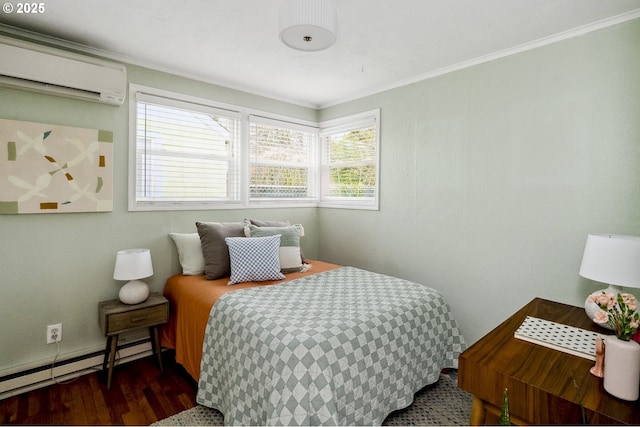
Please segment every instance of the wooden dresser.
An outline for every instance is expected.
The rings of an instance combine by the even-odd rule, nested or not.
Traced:
[[[596,326],[586,315],[583,308],[536,298],[465,351],[459,358],[459,369],[458,386],[473,395],[471,425],[498,424],[504,389],[508,389],[510,415],[512,424],[580,424],[584,421],[588,424],[640,424],[640,401],[629,402],[613,397],[604,390],[601,379],[590,374],[589,369],[594,365],[593,361],[515,338],[514,333],[528,315],[534,317],[606,334],[611,332]]]

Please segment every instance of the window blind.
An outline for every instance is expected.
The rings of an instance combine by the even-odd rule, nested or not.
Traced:
[[[364,200],[376,198],[377,184],[377,157],[378,143],[377,130],[375,120],[371,119],[336,127],[325,129],[321,132],[322,158],[323,199],[359,199]]]
[[[316,193],[314,160],[317,143],[317,128],[255,116],[251,116],[249,126],[249,184],[250,200],[257,201],[261,200],[290,199],[308,200],[315,198]]]
[[[239,148],[240,144],[240,116],[229,111],[141,94],[136,103],[136,201],[144,203],[240,202],[239,182],[240,178]]]

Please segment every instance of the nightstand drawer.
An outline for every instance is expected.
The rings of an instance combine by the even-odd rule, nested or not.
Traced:
[[[138,327],[147,327],[152,325],[165,323],[168,318],[167,305],[159,305],[152,307],[144,308],[132,311],[112,314],[108,316],[106,328],[106,333],[107,335]]]

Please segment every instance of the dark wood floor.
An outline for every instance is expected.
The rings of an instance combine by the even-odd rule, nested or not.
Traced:
[[[0,401],[0,424],[63,425],[147,425],[195,406],[196,382],[174,361],[172,352],[163,352],[164,371],[161,373],[151,357],[137,360],[115,367],[111,389],[106,389],[106,381],[103,374],[98,372],[80,377],[67,384],[57,384],[5,399]]]

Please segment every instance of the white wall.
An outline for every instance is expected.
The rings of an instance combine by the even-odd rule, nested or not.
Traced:
[[[105,342],[98,324],[98,301],[115,298],[122,283],[112,279],[116,250],[134,247],[147,247],[151,249],[155,275],[146,280],[154,291],[162,291],[166,278],[180,270],[175,249],[168,232],[196,232],[195,221],[237,221],[247,218],[283,220],[304,224],[306,234],[302,242],[305,254],[312,259],[317,255],[316,209],[282,209],[154,212],[127,212],[128,142],[128,102],[118,107],[8,89],[0,88],[0,118],[114,131],[114,212],[102,213],[0,215],[0,376],[28,367],[52,362],[57,346],[46,344],[46,324],[63,323],[63,340],[60,346],[62,358],[104,349]],[[128,65],[128,77],[130,82],[290,116],[306,120],[316,120],[317,111]]]
[[[377,107],[381,107],[381,210],[376,212],[319,209],[320,258],[361,267],[424,283],[441,290],[451,304],[468,342],[472,343],[536,296],[581,306],[588,292],[604,287],[577,276],[586,237],[590,231],[640,235],[640,20],[628,23],[321,111],[321,120]]]

